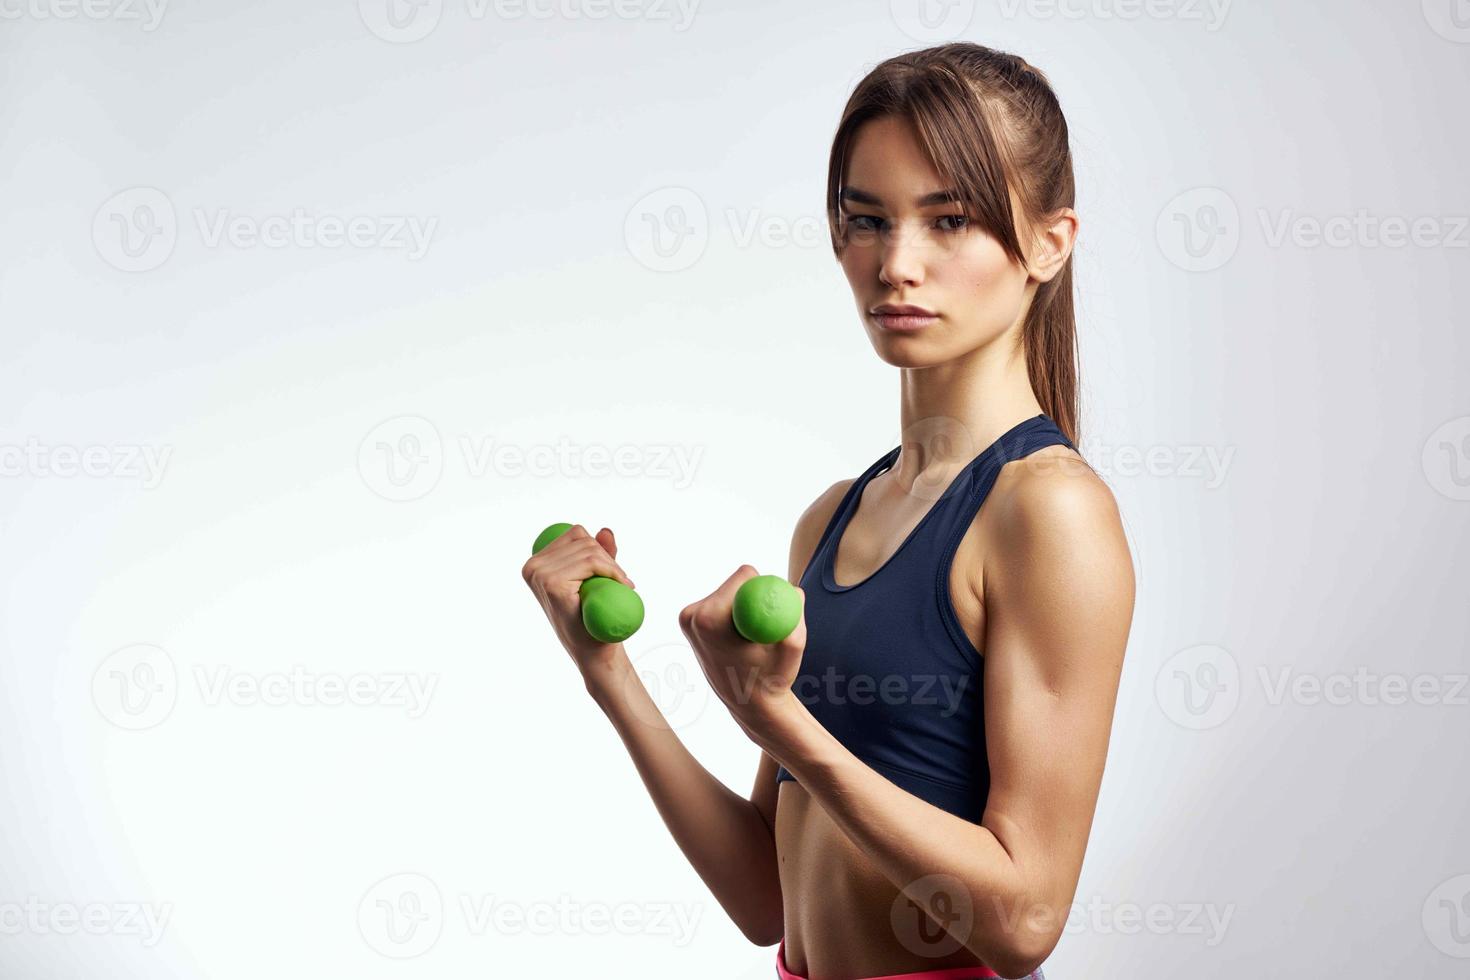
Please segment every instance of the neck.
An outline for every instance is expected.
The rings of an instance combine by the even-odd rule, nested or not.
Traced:
[[[1000,342],[1012,343],[1012,336],[1007,336],[945,364],[922,368],[900,369],[901,449],[891,475],[905,491],[917,484],[946,487],[951,477],[1017,423],[1043,412],[1032,390],[1020,346],[1000,351]]]

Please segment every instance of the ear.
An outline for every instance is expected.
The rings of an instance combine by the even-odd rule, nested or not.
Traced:
[[[1072,253],[1079,227],[1079,217],[1071,207],[1064,207],[1053,214],[1046,224],[1037,226],[1032,248],[1032,257],[1027,266],[1029,276],[1040,282],[1048,282],[1059,273]]]

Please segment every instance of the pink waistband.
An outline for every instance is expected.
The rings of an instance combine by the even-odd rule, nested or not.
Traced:
[[[984,966],[962,967],[888,975],[880,977],[862,978],[862,980],[981,980],[981,978],[999,978],[999,974]],[[776,962],[779,980],[806,980],[806,978],[789,970],[786,965],[784,957],[784,936],[779,944]]]

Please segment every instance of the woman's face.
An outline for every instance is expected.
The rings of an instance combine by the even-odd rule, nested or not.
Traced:
[[[894,366],[917,367],[947,362],[988,344],[1018,324],[1035,289],[1025,267],[1012,261],[994,236],[968,223],[958,203],[924,198],[949,189],[923,153],[909,121],[891,116],[871,120],[860,127],[849,160],[841,207],[847,217],[848,237],[840,261],[851,287],[868,336],[879,356]],[[938,316],[924,325],[906,329],[901,324],[885,323],[873,310],[883,304],[918,306]]]

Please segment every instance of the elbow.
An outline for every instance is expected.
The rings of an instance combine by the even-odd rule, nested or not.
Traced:
[[[997,975],[1005,980],[1022,980],[1031,976],[1042,965],[1042,959],[1020,958],[1015,958],[1007,954],[1004,958],[991,960],[986,963]]]
[[[786,933],[785,923],[775,923],[757,927],[743,926],[739,927],[739,931],[754,946],[775,946]]]
[[[741,922],[736,924],[747,940],[756,946],[763,947],[775,946],[781,941],[784,935],[784,915],[778,910],[774,916],[766,916],[761,922]]]
[[[1057,944],[1059,936],[1044,935],[1028,931],[992,954],[984,962],[1005,980],[1017,980],[1028,977],[1040,968]]]

